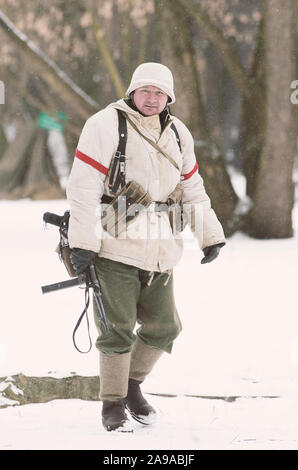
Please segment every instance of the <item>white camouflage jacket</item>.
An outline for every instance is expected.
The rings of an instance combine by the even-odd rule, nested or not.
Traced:
[[[178,118],[171,116],[171,120],[176,126],[181,143],[181,153],[175,135],[168,122],[162,133],[159,115],[145,117],[128,106],[122,99],[93,115],[86,121],[79,140],[67,188],[67,196],[70,206],[69,240],[71,248],[77,247],[94,251],[103,257],[138,267],[144,270],[162,272],[173,268],[182,256],[183,244],[181,234],[173,234],[170,228],[168,213],[164,212],[154,212],[144,209],[136,219],[129,224],[127,231],[118,238],[114,238],[102,228],[100,202],[103,194],[109,195],[108,178],[110,164],[119,142],[117,109],[125,111],[143,134],[153,140],[175,160],[179,167],[179,171],[160,153],[135,130],[127,122],[126,167],[126,182],[133,180],[140,184],[149,194],[153,201],[166,202],[169,195],[181,180],[183,184],[183,204],[192,210],[193,216],[190,221],[190,226],[201,249],[214,244],[226,242],[222,227],[212,208],[201,177],[198,172],[198,167],[195,156],[193,139],[188,129]]]

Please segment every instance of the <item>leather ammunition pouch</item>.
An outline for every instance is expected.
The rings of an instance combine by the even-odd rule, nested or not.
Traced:
[[[134,181],[129,181],[115,197],[103,195],[102,200],[102,212],[101,219],[103,228],[112,236],[117,237],[127,229],[129,223],[133,221],[144,209],[149,209],[157,212],[166,211],[169,217],[169,221],[174,235],[178,232],[182,232],[187,224],[187,218],[183,208],[182,200],[183,186],[180,182],[169,196],[166,202],[153,201],[149,195],[139,184]]]
[[[174,236],[178,232],[182,232],[187,224],[187,216],[183,208],[182,200],[183,190],[183,185],[180,183],[178,183],[173,192],[169,196],[167,202],[168,206],[169,220]]]
[[[113,198],[109,204],[105,204],[103,198],[102,203],[102,225],[105,230],[114,237],[118,237],[121,233],[127,229],[128,224],[138,216],[142,210],[150,206],[152,200],[148,193],[137,183],[131,180],[130,182],[126,183],[119,193]]]

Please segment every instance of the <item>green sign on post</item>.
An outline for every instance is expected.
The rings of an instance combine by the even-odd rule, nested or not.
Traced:
[[[38,119],[37,124],[39,127],[44,129],[49,130],[55,129],[60,131],[63,132],[64,128],[64,122],[65,122],[67,118],[66,114],[55,110],[54,117],[44,112],[40,112]]]

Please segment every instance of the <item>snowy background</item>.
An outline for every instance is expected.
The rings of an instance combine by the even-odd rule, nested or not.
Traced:
[[[291,239],[263,241],[251,239],[240,233],[233,235],[222,250],[218,259],[209,265],[200,265],[202,255],[189,232],[185,230],[185,250],[182,260],[175,270],[175,290],[177,307],[183,324],[183,331],[176,341],[172,355],[165,354],[142,386],[146,397],[158,411],[158,422],[150,428],[135,423],[135,432],[131,434],[104,432],[100,420],[100,402],[76,400],[57,400],[44,404],[31,404],[0,409],[0,449],[258,449],[298,449],[298,312],[297,289],[298,255],[298,207],[294,209],[295,237]],[[21,201],[0,201],[1,231],[1,268],[0,272],[1,292],[0,377],[21,373],[31,376],[46,376],[63,377],[73,374],[93,376],[98,374],[98,354],[94,346],[89,354],[81,355],[73,348],[72,331],[85,302],[83,292],[79,287],[42,295],[40,286],[69,278],[55,251],[58,240],[58,230],[52,226],[44,227],[42,216],[47,210],[61,214],[68,208],[67,201]],[[78,339],[81,348],[87,347],[87,333],[83,322]],[[91,332],[94,344],[96,335],[90,308]],[[0,405],[6,403],[0,389]],[[228,402],[227,397],[237,397]]]

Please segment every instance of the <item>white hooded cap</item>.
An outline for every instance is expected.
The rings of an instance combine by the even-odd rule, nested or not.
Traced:
[[[136,68],[132,76],[130,84],[126,92],[126,96],[129,97],[130,93],[139,88],[148,85],[155,86],[159,88],[168,95],[170,99],[169,104],[173,104],[176,100],[174,92],[174,85],[173,76],[169,68],[159,63],[149,62],[140,65]]]

